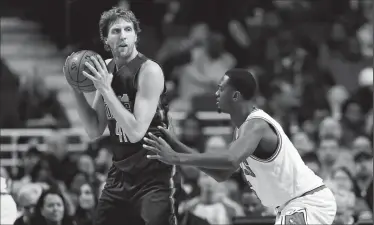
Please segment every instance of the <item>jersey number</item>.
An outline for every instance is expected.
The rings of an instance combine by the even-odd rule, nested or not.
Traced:
[[[117,97],[122,104],[128,111],[132,113],[130,101],[129,96],[126,94],[122,94],[122,96],[117,96]],[[119,125],[117,121],[116,123],[116,134],[119,138],[119,141],[122,142],[129,142],[127,137],[125,133],[124,133],[122,128]]]
[[[119,127],[121,126],[117,123],[119,122],[116,122],[116,126],[115,131],[116,135],[119,137],[119,141],[122,142],[129,142],[127,137],[125,133],[123,131],[122,127]]]

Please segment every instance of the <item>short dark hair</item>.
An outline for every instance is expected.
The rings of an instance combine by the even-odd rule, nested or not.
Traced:
[[[115,7],[111,9],[102,13],[99,23],[100,35],[100,40],[104,42],[106,37],[108,36],[109,29],[111,24],[120,18],[133,23],[134,29],[137,34],[141,31],[139,21],[131,10],[129,10],[119,7]]]
[[[225,73],[229,78],[228,84],[229,84],[233,87],[238,91],[239,91],[245,100],[251,100],[256,94],[258,90],[258,85],[254,75],[246,69],[235,68],[229,70]]]
[[[35,209],[34,217],[32,219],[32,223],[30,224],[39,224],[43,221],[45,221],[44,217],[41,212],[42,209],[44,205],[45,198],[49,195],[58,195],[62,200],[64,208],[64,215],[61,224],[73,224],[74,222],[73,218],[68,214],[69,212],[68,206],[66,200],[61,192],[61,191],[56,188],[50,188],[50,189],[43,191],[36,204]]]

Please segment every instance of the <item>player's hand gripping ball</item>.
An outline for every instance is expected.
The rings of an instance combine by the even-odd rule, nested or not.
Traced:
[[[100,55],[92,56],[90,58],[94,65],[94,66],[90,63],[85,61],[85,65],[91,73],[84,71],[82,73],[83,75],[92,81],[96,89],[102,94],[109,93],[107,92],[113,89],[111,89],[111,85],[113,78],[113,74],[108,72],[106,64]]]
[[[68,83],[75,89],[81,92],[92,92],[96,90],[93,81],[84,76],[83,72],[92,73],[85,64],[86,62],[93,66],[95,66],[90,57],[98,55],[97,53],[89,50],[82,50],[77,52],[76,52],[67,57],[63,69],[63,71]]]

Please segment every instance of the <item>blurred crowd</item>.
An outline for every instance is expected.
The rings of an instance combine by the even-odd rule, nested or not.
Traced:
[[[214,93],[219,80],[225,71],[233,67],[249,68],[256,76],[261,90],[256,100],[258,106],[266,111],[279,121],[307,164],[334,192],[338,206],[335,224],[352,224],[373,221],[373,44],[373,25],[372,0],[315,0],[283,1],[235,0],[228,1],[204,0],[167,0],[153,2],[154,8],[135,1],[118,1],[124,7],[129,7],[138,15],[143,26],[139,46],[140,51],[153,58],[163,67],[167,82],[170,110],[188,112],[187,117],[179,124],[181,129],[180,140],[187,145],[202,152],[226,150],[231,137],[225,136],[205,136],[203,130],[206,121],[198,119],[197,111],[215,111]],[[70,124],[54,92],[46,90],[42,77],[36,75],[29,81],[16,81],[12,90],[21,101],[1,119],[2,128],[27,127],[55,128],[55,134],[49,138],[47,151],[43,152],[33,145],[24,154],[22,168],[17,176],[9,176],[7,170],[1,169],[1,176],[7,178],[8,189],[16,202],[19,215],[16,224],[45,224],[49,221],[61,221],[65,224],[92,224],[92,215],[111,162],[110,144],[105,137],[90,144],[86,152],[74,154],[68,152],[65,137],[59,133],[59,128],[68,128]],[[219,183],[193,167],[180,167],[182,179],[178,196],[178,213],[182,224],[231,224],[238,217],[274,216],[274,212],[264,207],[242,178],[240,172],[236,172],[227,182]],[[83,35],[73,35],[83,27],[78,21],[76,26],[72,26],[72,38],[67,44],[63,40],[55,39],[63,51],[88,48],[106,55],[98,39],[98,28],[91,23]],[[144,10],[154,9],[153,19],[146,18]],[[99,5],[94,22],[99,19],[99,12],[109,8]]]

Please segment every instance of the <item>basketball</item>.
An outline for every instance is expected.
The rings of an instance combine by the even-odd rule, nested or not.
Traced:
[[[88,50],[82,50],[75,53],[74,53],[67,58],[64,67],[64,72],[68,83],[74,88],[82,92],[92,92],[96,90],[96,89],[92,81],[83,75],[82,72],[85,71],[89,74],[92,74],[90,70],[85,66],[85,62],[88,62],[95,67],[95,65],[91,62],[90,57],[94,55],[98,55],[96,52]]]

